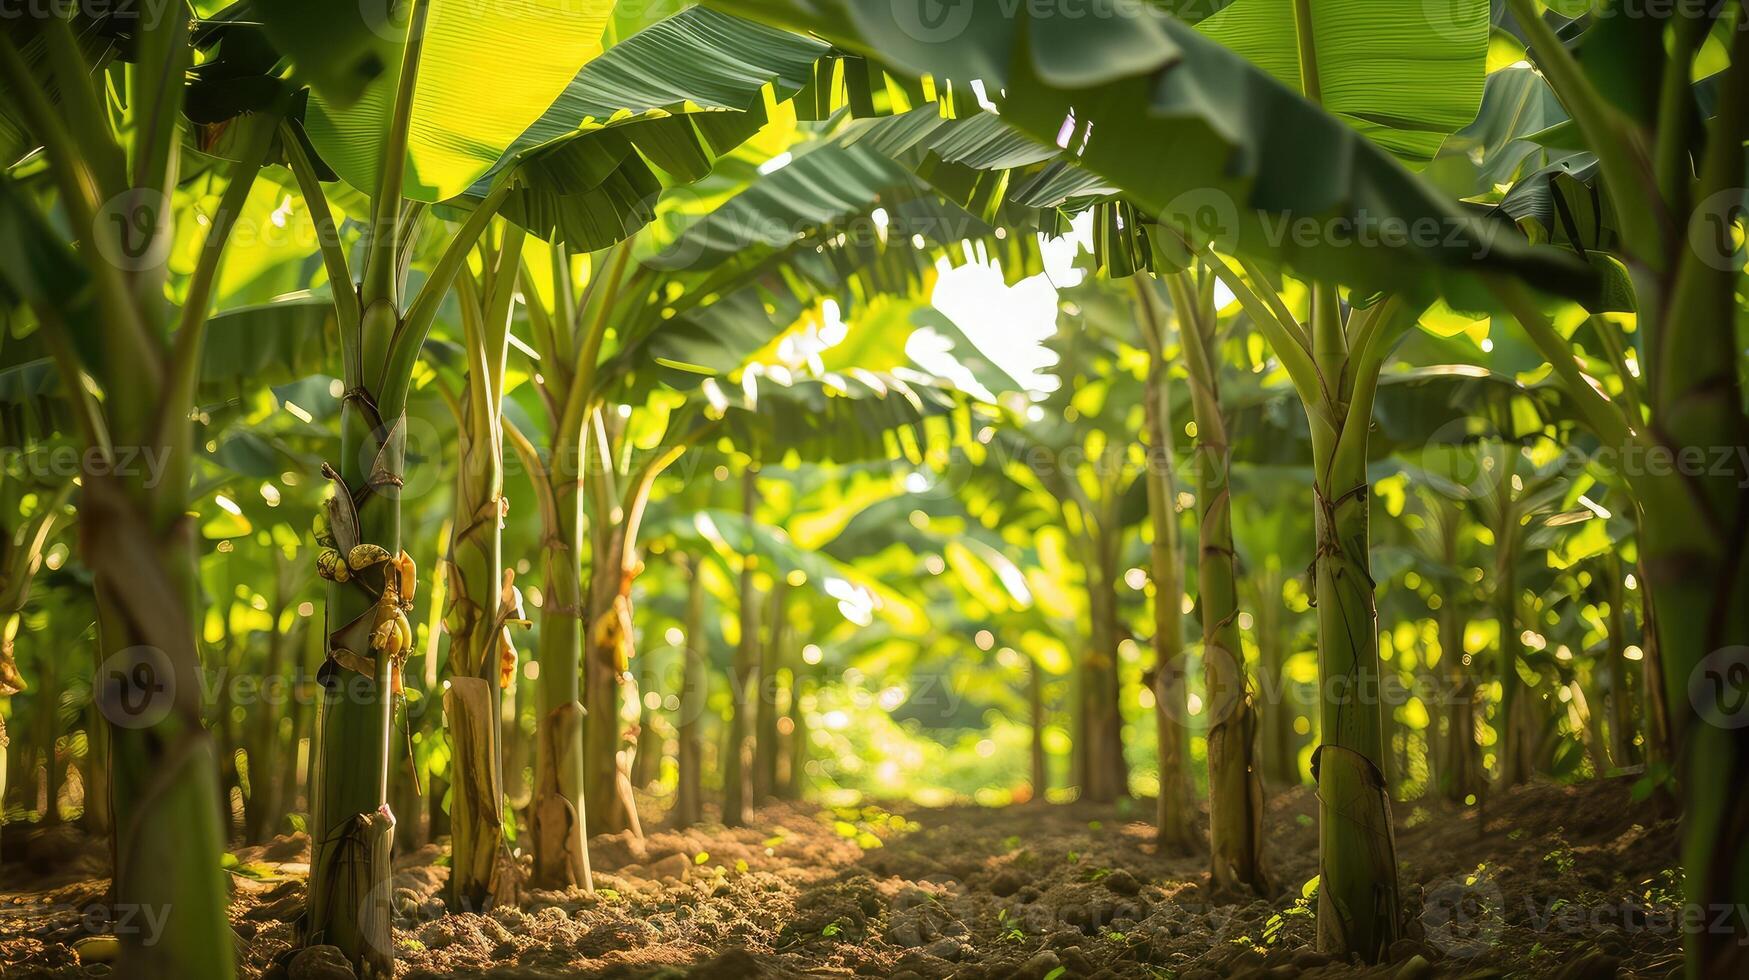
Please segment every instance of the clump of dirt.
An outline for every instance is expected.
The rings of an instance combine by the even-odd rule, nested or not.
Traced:
[[[700,827],[593,839],[596,891],[528,891],[517,902],[476,915],[445,912],[443,848],[432,844],[396,860],[393,904],[398,977],[416,980],[476,977],[736,978],[842,974],[925,980],[1070,977],[1433,978],[1665,976],[1680,971],[1680,899],[1675,822],[1630,799],[1627,780],[1601,780],[1574,786],[1535,784],[1498,795],[1479,808],[1424,801],[1396,804],[1397,839],[1407,922],[1385,962],[1371,967],[1337,960],[1315,951],[1315,901],[1306,885],[1316,875],[1317,803],[1309,787],[1274,793],[1265,812],[1274,893],[1261,897],[1216,896],[1210,887],[1205,854],[1160,853],[1143,802],[940,809],[871,807],[831,810],[791,803],[762,807],[752,828]],[[103,848],[64,829],[21,832],[10,828],[0,893],[0,960],[8,977],[104,976],[107,964],[81,964],[72,944],[104,927],[107,883],[88,855]],[[263,976],[292,951],[308,868],[308,840],[299,835],[236,851],[231,914],[246,975]]]

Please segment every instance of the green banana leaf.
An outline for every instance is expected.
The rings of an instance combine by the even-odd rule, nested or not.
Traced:
[[[627,38],[581,69],[551,106],[520,135],[468,193],[470,200],[483,197],[492,178],[507,167],[519,167],[520,182],[504,206],[504,214],[537,236],[588,252],[622,240],[652,220],[657,197],[671,184],[696,181],[768,121],[767,107],[790,99],[811,82],[816,62],[828,52],[826,44],[706,9],[690,7]]]
[[[1236,52],[1286,86],[1303,93],[1301,47],[1307,48],[1315,65],[1323,107],[1410,167],[1417,170],[1431,161],[1446,137],[1472,123],[1483,99],[1490,21],[1490,0],[1395,5],[1385,10],[1374,0],[1237,0],[1197,25],[1197,30]],[[1306,37],[1301,37],[1294,10],[1302,3],[1309,14]]]
[[[430,0],[413,94],[403,192],[405,198],[434,204],[463,193],[499,160],[504,151],[562,95],[581,67],[602,52],[601,37],[614,0],[496,0],[488,5],[464,0]],[[310,98],[304,127],[325,163],[355,188],[372,193],[378,186],[383,139],[393,107],[404,43],[404,32],[386,53],[387,68],[367,84],[355,100],[332,100],[319,89]],[[394,37],[398,24],[374,24]]]
[[[714,6],[819,35],[901,71],[964,83],[979,79],[987,92],[1000,92],[1002,119],[1029,136],[1073,153],[1081,166],[1123,191],[1143,215],[1194,231],[1227,251],[1289,266],[1304,276],[1347,283],[1364,291],[1389,289],[1422,298],[1443,295],[1462,308],[1487,308],[1493,300],[1476,273],[1497,270],[1549,291],[1593,302],[1598,288],[1596,272],[1574,256],[1532,247],[1513,232],[1464,211],[1405,169],[1386,151],[1241,57],[1171,17],[1128,7],[1113,8],[1109,17],[1074,19],[1048,16],[1022,6],[1011,19],[996,5],[958,5],[952,13],[954,31],[919,29],[924,0],[713,0]]]

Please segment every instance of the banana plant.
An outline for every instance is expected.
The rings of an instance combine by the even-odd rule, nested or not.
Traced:
[[[1046,10],[969,6],[955,16],[952,32],[916,30],[935,19],[925,0],[783,0],[712,0],[713,7],[820,36],[906,82],[928,75],[955,110],[973,101],[966,90],[973,80],[998,96],[1002,123],[1040,146],[1062,150],[1063,160],[1130,199],[1141,214],[1214,231],[1254,262],[1291,265],[1307,278],[1348,284],[1363,292],[1406,288],[1418,301],[1442,294],[1464,309],[1493,303],[1481,272],[1491,270],[1536,284],[1558,295],[1594,301],[1601,293],[1597,274],[1586,262],[1554,249],[1533,247],[1514,231],[1461,207],[1403,165],[1420,162],[1439,136],[1468,124],[1482,95],[1489,8],[1474,0],[1406,16],[1390,31],[1354,30],[1371,9],[1359,3],[1248,3],[1218,39],[1151,5],[1127,6],[1103,17],[1065,18]],[[1387,63],[1396,73],[1404,62],[1429,65],[1427,79],[1412,82],[1413,104],[1429,118],[1397,121],[1395,90],[1366,85],[1368,73]],[[1439,228],[1438,242],[1410,243],[1404,236],[1354,234],[1332,249],[1319,233],[1312,242],[1296,228]],[[1342,85],[1300,82],[1301,20],[1311,64],[1329,63]],[[1346,27],[1321,38],[1313,28],[1327,15]],[[1315,102],[1327,87],[1338,100],[1327,112]],[[1106,51],[1095,65],[1068,52]],[[1164,167],[1155,149],[1162,145],[1176,148]],[[1367,122],[1366,136],[1337,113]],[[1083,182],[1059,169],[1053,181]]]
[[[1476,525],[1468,520],[1460,499],[1424,487],[1419,491],[1421,527],[1416,531],[1419,545],[1428,558],[1425,577],[1438,585],[1441,602],[1437,612],[1439,663],[1446,703],[1445,732],[1436,772],[1440,794],[1456,803],[1479,800],[1484,792],[1482,761],[1476,731],[1478,712],[1475,672],[1466,668],[1465,632],[1474,604],[1465,601],[1467,592],[1475,587],[1461,574]]]
[[[820,34],[895,69],[959,85],[973,79],[1004,93],[1002,118],[1013,128],[1074,153],[1077,165],[1103,178],[1134,202],[1123,227],[1142,228],[1148,214],[1240,253],[1262,295],[1222,258],[1210,263],[1269,339],[1307,405],[1317,452],[1319,607],[1324,673],[1372,683],[1378,674],[1371,596],[1365,565],[1365,438],[1378,369],[1425,299],[1439,293],[1461,305],[1488,305],[1491,269],[1566,295],[1599,301],[1599,276],[1587,263],[1483,226],[1405,170],[1385,149],[1318,105],[1326,88],[1320,64],[1351,73],[1378,56],[1400,32],[1316,31],[1321,17],[1360,17],[1358,5],[1296,3],[1287,19],[1251,3],[1230,17],[1220,40],[1243,50],[1257,37],[1269,41],[1247,56],[1282,62],[1266,72],[1177,20],[1149,9],[1073,22],[1030,11],[1012,19],[974,9],[947,41],[903,30],[904,18],[922,15],[909,2],[891,10],[858,0],[758,6],[725,0],[717,5]],[[1376,960],[1397,936],[1399,915],[1377,712],[1326,706],[1319,769],[1326,809],[1321,840],[1319,947]],[[1466,4],[1445,23],[1415,21],[1400,33],[1413,59],[1449,46],[1453,58],[1417,91],[1442,106],[1438,121],[1407,127],[1447,133],[1469,122],[1481,94],[1488,21],[1486,4]],[[1447,233],[1444,245],[1418,249],[1377,236],[1356,236],[1339,248],[1304,245],[1264,229],[1331,220],[1427,222]],[[1309,328],[1288,312],[1256,264],[1283,261],[1317,286]],[[1082,44],[1114,52],[1096,70],[1052,56]],[[1397,133],[1393,150],[1410,157],[1428,152],[1426,136]],[[1167,144],[1208,150],[1175,155],[1176,166],[1164,167],[1148,148]],[[1342,155],[1343,165],[1326,167],[1305,160],[1306,150]],[[1335,282],[1353,285],[1352,318],[1344,315]],[[1121,265],[1151,265],[1152,246],[1134,249]],[[1272,151],[1274,137],[1293,132],[1294,151]],[[1370,301],[1381,288],[1407,293],[1402,298]],[[1050,49],[1033,46],[1042,31],[1054,39]],[[1462,256],[1451,247],[1460,241],[1475,247]],[[1198,169],[1217,160],[1225,172]],[[1233,104],[1214,106],[1228,92]]]
[[[315,840],[305,937],[339,947],[361,975],[388,975],[394,961],[389,932],[389,845],[395,817],[386,804],[392,705],[412,640],[407,615],[413,608],[415,572],[402,547],[400,511],[406,452],[405,410],[412,377],[428,330],[473,247],[510,195],[515,169],[494,167],[502,151],[558,97],[582,65],[597,55],[610,0],[588,4],[580,14],[555,0],[529,0],[497,8],[485,19],[453,0],[414,0],[403,37],[388,47],[399,70],[383,73],[350,102],[317,88],[300,131],[286,133],[289,162],[317,227],[340,331],[343,381],[340,465],[323,471],[336,488],[317,538],[327,547],[319,567],[332,583],[325,615],[330,636],[315,752],[312,834]],[[416,295],[403,302],[408,261],[425,204],[456,198],[490,171],[490,187],[449,238]],[[318,177],[317,160],[370,197],[362,267],[356,283]],[[488,114],[473,74],[482,58],[493,59],[499,72]],[[534,31],[544,38],[539,59],[509,55],[511,39]],[[476,888],[464,873],[457,887]]]
[[[1508,787],[1529,779],[1534,753],[1533,734],[1528,730],[1519,665],[1522,654],[1523,600],[1518,574],[1528,524],[1548,511],[1567,490],[1560,467],[1546,468],[1541,472],[1521,464],[1524,456],[1515,445],[1503,444],[1496,453],[1485,457],[1493,479],[1477,503],[1494,538],[1495,565],[1492,583],[1494,611],[1499,627],[1499,676],[1502,687],[1499,724],[1499,782]]]
[[[1217,321],[1212,275],[1200,281],[1185,272],[1166,279],[1181,337],[1181,355],[1189,376],[1197,458],[1195,495],[1199,514],[1198,577],[1206,699],[1210,712],[1208,747],[1212,879],[1218,889],[1269,893],[1270,883],[1263,859],[1263,798],[1259,752],[1259,719],[1252,702],[1253,685],[1246,671],[1238,623],[1240,608],[1230,501],[1232,491],[1227,415],[1221,399],[1222,332]],[[1157,299],[1144,280],[1136,280],[1137,301],[1151,319]],[[1164,358],[1164,346],[1150,353]]]
[[[990,440],[985,464],[967,477],[994,512],[1005,512],[1004,524],[1027,512],[1065,534],[1080,564],[1086,617],[1071,645],[1079,646],[1073,775],[1083,798],[1107,803],[1129,793],[1129,769],[1124,757],[1119,699],[1118,650],[1127,632],[1120,607],[1120,588],[1129,529],[1148,516],[1144,452],[1127,437],[1142,421],[1129,418],[1129,408],[1140,404],[1145,382],[1123,361],[1116,340],[1082,328],[1078,320],[1065,315],[1047,346],[1058,355],[1059,387],[1040,404],[1029,406],[1026,423],[997,430]]]
[[[1624,460],[1656,453],[1720,454],[1723,464],[1680,475],[1671,467],[1618,467],[1644,517],[1640,542],[1667,707],[1681,780],[1686,901],[1702,907],[1723,907],[1749,899],[1741,834],[1746,803],[1704,772],[1729,772],[1749,757],[1749,739],[1742,728],[1716,725],[1718,707],[1689,697],[1691,678],[1725,675],[1725,663],[1749,636],[1749,617],[1732,586],[1744,575],[1745,464],[1717,447],[1738,447],[1749,441],[1749,417],[1744,414],[1735,330],[1742,261],[1731,232],[1742,216],[1743,139],[1749,120],[1749,39],[1741,3],[1625,21],[1613,1],[1578,26],[1586,51],[1618,50],[1620,60],[1606,68],[1598,59],[1575,57],[1535,3],[1513,0],[1507,5],[1528,44],[1529,54],[1569,114],[1580,145],[1596,157],[1597,186],[1619,232],[1610,253],[1627,267],[1639,320],[1633,345],[1640,372],[1620,371],[1620,390],[1606,394],[1594,387],[1575,347],[1535,296],[1509,282],[1495,284],[1502,300],[1558,375],[1591,431]],[[1689,977],[1739,972],[1747,961],[1742,923],[1696,933],[1685,940]],[[1716,33],[1729,62],[1715,77],[1717,98],[1710,119],[1696,107],[1690,87],[1702,49]],[[1603,322],[1603,352],[1627,350],[1614,324]]]
[[[220,260],[258,170],[271,154],[285,93],[277,88],[258,110],[234,120],[226,187],[209,223],[199,258],[174,307],[166,299],[169,245],[186,210],[174,205],[185,134],[185,73],[192,60],[189,10],[180,3],[139,24],[130,39],[130,63],[112,69],[112,46],[93,56],[61,15],[41,16],[0,40],[0,74],[22,121],[24,145],[42,147],[56,204],[66,213],[77,250],[44,214],[43,197],[11,175],[0,179],[0,214],[8,253],[5,278],[11,299],[30,308],[69,398],[72,424],[94,465],[82,481],[82,541],[99,600],[100,700],[110,724],[116,902],[168,910],[167,930],[154,945],[124,938],[124,969],[137,973],[231,977],[235,965],[218,860],[221,848],[211,739],[203,727],[194,616],[197,591],[192,538],[187,523],[194,456],[190,416]],[[141,466],[116,467],[120,454],[163,451],[162,479],[149,479]],[[126,109],[110,112],[110,79],[126,79]]]
[[[504,496],[504,400],[512,314],[526,236],[524,229],[500,220],[497,236],[488,231],[480,240],[481,266],[477,285],[472,274],[456,277],[466,377],[461,395],[453,397],[460,437],[453,532],[447,551],[444,623],[450,642],[443,714],[451,735],[452,769],[450,907],[481,912],[497,904],[513,887],[514,865],[505,837],[503,756],[500,744],[501,690],[514,682],[516,658],[510,627],[525,624],[518,591],[502,557],[502,531],[509,500]]]
[[[690,827],[702,821],[704,810],[702,726],[708,692],[704,623],[706,593],[700,567],[695,560],[688,559],[683,562],[686,571],[687,591],[684,626],[685,646],[679,710],[677,766],[678,782],[676,803],[673,818],[677,826]]]
[[[0,528],[0,697],[9,698],[25,690],[28,686],[15,660],[14,647],[33,580],[42,565],[43,553],[58,521],[64,521],[66,504],[72,490],[71,483],[29,494],[31,500],[24,499],[25,479],[8,479],[5,506],[6,521]],[[0,718],[0,797],[4,796],[6,785],[5,749],[10,742],[3,722]]]
[[[1200,837],[1195,826],[1195,799],[1188,770],[1186,670],[1183,663],[1183,560],[1177,484],[1173,457],[1175,441],[1164,324],[1147,295],[1138,295],[1138,329],[1149,359],[1143,405],[1148,436],[1146,476],[1152,537],[1150,544],[1151,578],[1154,584],[1153,625],[1155,718],[1160,780],[1156,811],[1156,836],[1162,846],[1181,852],[1190,851]]]

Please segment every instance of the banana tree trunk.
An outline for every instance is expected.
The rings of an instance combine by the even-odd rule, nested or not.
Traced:
[[[39,822],[47,827],[61,823],[60,798],[64,782],[64,771],[57,749],[61,728],[58,706],[62,692],[60,671],[52,658],[47,658],[35,698],[40,707],[35,717],[37,728],[33,741],[40,749],[43,761],[42,804],[39,814]]]
[[[786,772],[780,795],[785,800],[801,800],[805,796],[809,730],[803,701],[806,692],[818,687],[810,675],[812,669],[806,669],[799,659],[791,663],[788,709],[790,724]]]
[[[1475,698],[1476,686],[1464,662],[1463,640],[1465,623],[1454,601],[1449,601],[1441,611],[1438,622],[1440,653],[1440,668],[1445,678],[1442,688],[1446,710],[1446,730],[1440,762],[1438,782],[1443,796],[1456,804],[1477,800],[1484,789],[1479,744],[1476,738]]]
[[[87,714],[88,757],[85,769],[84,808],[81,824],[86,833],[94,837],[107,838],[113,833],[111,809],[109,732],[97,705],[93,704]],[[4,767],[4,744],[0,741],[0,767]],[[5,783],[0,779],[0,801],[5,799]]]
[[[1525,710],[1518,703],[1524,695],[1523,682],[1517,667],[1522,644],[1519,636],[1518,591],[1516,578],[1518,521],[1512,498],[1515,452],[1509,447],[1503,447],[1501,455],[1493,460],[1498,467],[1497,499],[1499,507],[1498,521],[1494,530],[1496,547],[1494,602],[1499,634],[1499,671],[1502,693],[1498,722],[1499,732],[1499,782],[1508,787],[1527,782],[1531,773],[1532,758],[1529,749],[1530,736],[1524,725]]]
[[[1208,717],[1208,756],[1212,882],[1217,891],[1245,891],[1266,896],[1271,889],[1262,854],[1263,798],[1258,749],[1259,731],[1240,637],[1235,551],[1230,512],[1230,458],[1225,417],[1220,400],[1218,351],[1211,349],[1215,338],[1212,302],[1180,309],[1181,336],[1184,340],[1197,432],[1196,496],[1199,515],[1198,583],[1200,594],[1204,671]],[[1195,284],[1189,284],[1178,292],[1188,302]]]
[[[1045,717],[1042,674],[1036,659],[1029,659],[1027,685],[1029,706],[1031,799],[1037,802],[1045,802],[1049,786],[1044,732]]]
[[[1259,676],[1265,695],[1259,710],[1262,732],[1262,767],[1268,779],[1284,786],[1297,785],[1301,779],[1298,763],[1299,739],[1293,728],[1298,702],[1286,672],[1287,650],[1287,628],[1283,615],[1281,570],[1276,556],[1268,556],[1265,567],[1257,575],[1256,633],[1259,650]]]
[[[1230,519],[1225,445],[1215,441],[1225,426],[1202,427],[1199,420],[1198,500],[1201,524],[1198,579],[1202,609],[1204,674],[1209,717],[1208,744],[1210,831],[1214,883],[1217,889],[1246,890],[1265,896],[1270,886],[1262,855],[1263,799],[1258,752],[1258,725],[1244,664],[1239,628],[1234,550]]]
[[[696,559],[686,561],[688,592],[686,608],[684,661],[678,724],[678,783],[674,822],[679,827],[689,827],[703,820],[703,743],[702,732],[708,697],[708,679],[703,630],[705,597],[700,565]]]
[[[1643,695],[1640,705],[1644,740],[1643,754],[1649,769],[1657,765],[1668,770],[1673,762],[1673,721],[1667,694],[1665,659],[1662,647],[1660,614],[1643,554],[1639,565],[1642,635],[1642,653],[1640,685]]]
[[[503,381],[509,349],[509,322],[524,236],[523,230],[509,224],[486,269],[487,287],[477,290],[471,277],[458,280],[469,366],[458,422],[459,447],[453,536],[449,549],[445,621],[451,640],[443,710],[450,737],[452,767],[450,909],[484,913],[513,891],[515,868],[504,835],[503,689],[516,681],[516,657],[508,637],[508,621],[520,618],[511,581],[502,564],[502,522],[508,506],[503,493],[504,426],[502,419]]]
[[[1088,569],[1092,625],[1089,647],[1080,667],[1083,720],[1082,798],[1093,802],[1110,803],[1128,794],[1127,771],[1122,749],[1117,664],[1118,630],[1115,555],[1103,538],[1095,544],[1099,559],[1096,567]]]
[[[199,662],[193,625],[197,587],[192,527],[176,506],[177,518],[163,525],[147,517],[155,502],[121,487],[110,477],[88,475],[81,504],[82,549],[93,571],[98,617],[99,667],[96,698],[108,722],[114,887],[116,906],[168,912],[163,931],[148,945],[139,933],[123,935],[125,965],[132,976],[231,976],[235,956],[226,917],[226,890],[216,858],[225,843],[218,808],[217,761],[201,718]]]
[[[1638,686],[1631,678],[1626,655],[1628,617],[1624,608],[1626,591],[1624,586],[1622,565],[1618,557],[1612,554],[1608,560],[1607,607],[1606,621],[1610,686],[1608,697],[1608,723],[1610,752],[1614,766],[1623,767],[1634,765],[1639,759],[1634,737],[1638,726],[1635,707]]]
[[[1399,934],[1401,914],[1389,793],[1381,763],[1384,756],[1377,622],[1368,539],[1369,482],[1366,463],[1376,388],[1384,360],[1414,319],[1396,298],[1388,298],[1345,316],[1335,286],[1313,283],[1309,330],[1279,300],[1269,304],[1223,258],[1204,248],[1200,255],[1240,301],[1284,365],[1305,408],[1310,426],[1314,469],[1314,587],[1319,639],[1319,740],[1311,761],[1321,807],[1317,935],[1319,950],[1378,963]],[[1203,280],[1204,297],[1212,295],[1212,281]],[[1262,275],[1251,269],[1250,276],[1264,286]]]
[[[1749,604],[1742,601],[1741,584],[1749,573],[1741,547],[1711,556],[1668,548],[1662,542],[1680,540],[1679,531],[1666,525],[1666,515],[1647,508],[1644,562],[1657,603],[1658,646],[1671,657],[1664,679],[1666,702],[1694,706],[1695,713],[1673,712],[1673,745],[1678,746],[1683,807],[1683,855],[1687,908],[1740,909],[1749,899],[1749,799],[1741,790],[1749,776],[1749,729],[1743,726],[1748,688],[1739,676],[1749,659]],[[1688,946],[1690,978],[1744,975],[1749,963],[1743,924],[1734,921],[1729,928],[1695,931]],[[1739,530],[1749,512],[1749,498],[1739,489],[1735,521]],[[1738,445],[1749,445],[1741,425],[1733,433]]]
[[[392,724],[392,659],[369,644],[379,596],[388,583],[386,568],[380,565],[366,588],[359,578],[330,584],[326,610],[327,658],[317,676],[322,688],[316,724],[316,759],[312,781],[312,862],[307,925],[309,943],[336,945],[364,977],[393,975],[393,952],[390,933],[390,853],[394,818],[387,804],[387,782]],[[404,416],[382,417],[373,392],[355,389],[343,401],[341,419],[341,458],[336,491],[354,502],[360,543],[378,545],[391,556],[401,552],[400,492],[405,450]],[[376,306],[366,315],[365,330],[392,331],[397,318],[391,306]]]
[[[248,757],[250,791],[245,808],[246,826],[245,837],[251,841],[266,840],[273,835],[284,812],[277,775],[285,765],[281,756],[279,732],[285,701],[275,696],[258,699],[253,709],[255,722]],[[279,683],[285,676],[286,649],[289,638],[280,626],[286,606],[282,595],[272,608],[272,626],[269,632],[267,658],[263,678],[269,683]],[[276,550],[276,569],[283,559]]]
[[[320,662],[325,652],[325,642],[319,623],[311,619],[303,621],[298,638],[298,653],[294,660],[295,667],[290,676],[288,688],[289,696],[287,709],[290,722],[289,754],[280,770],[280,799],[289,812],[308,813],[307,786],[302,785],[300,775],[308,771],[308,753],[314,753],[307,731],[305,704],[309,699],[311,672]]]
[[[1373,587],[1369,571],[1368,530],[1369,485],[1363,465],[1347,471],[1332,471],[1330,454],[1318,451],[1316,483],[1316,594],[1320,638],[1321,744],[1314,752],[1313,769],[1321,804],[1318,932],[1320,949],[1358,953],[1366,962],[1378,962],[1398,934],[1399,901],[1390,799],[1381,764],[1385,750],[1379,697],[1380,672]]]
[[[768,598],[768,622],[760,652],[755,713],[755,750],[752,783],[753,800],[758,804],[767,801],[776,795],[779,748],[778,707],[779,666],[783,647],[788,641],[785,624],[785,605],[788,586],[782,580],[775,582]]]
[[[1176,501],[1177,491],[1171,448],[1172,425],[1163,336],[1151,299],[1138,282],[1138,300],[1142,314],[1141,329],[1151,358],[1143,407],[1148,435],[1146,485],[1152,536],[1150,550],[1151,560],[1154,668],[1152,673],[1157,743],[1159,786],[1156,807],[1156,839],[1163,850],[1180,854],[1193,849],[1199,838],[1195,798],[1188,768],[1188,710],[1182,624],[1182,558]]]
[[[623,700],[632,642],[628,584],[622,580],[626,543],[624,522],[597,521],[588,590],[588,628],[584,636],[585,780],[589,824],[601,832],[632,831],[642,837],[626,756],[628,750]],[[617,500],[611,493],[601,500]]]
[[[202,678],[195,625],[197,596],[195,529],[188,515],[194,453],[191,407],[212,287],[226,243],[269,147],[278,112],[264,110],[237,124],[243,156],[233,165],[179,310],[164,302],[169,266],[158,258],[124,269],[102,257],[110,247],[140,258],[138,247],[175,238],[175,217],[155,204],[175,188],[182,137],[181,98],[190,54],[187,6],[176,3],[138,27],[124,126],[112,127],[88,81],[104,73],[85,62],[68,23],[57,16],[38,20],[54,54],[47,72],[28,67],[11,32],[0,34],[0,78],[43,145],[48,174],[57,185],[78,250],[70,249],[33,206],[13,199],[8,223],[16,231],[59,249],[49,263],[84,259],[89,284],[81,288],[92,305],[109,364],[81,362],[69,335],[64,297],[42,291],[43,280],[27,268],[7,268],[8,286],[32,299],[43,335],[57,345],[64,390],[79,393],[89,378],[103,386],[102,404],[76,397],[74,411],[89,465],[82,477],[80,549],[92,576],[97,609],[99,664],[93,694],[110,726],[114,907],[154,912],[164,917],[151,942],[137,929],[121,936],[123,975],[228,978],[235,970],[225,884],[217,863],[223,844],[217,810],[216,759],[202,717]],[[116,473],[110,446],[157,448],[165,463],[158,480]],[[128,218],[113,225],[98,217],[99,199]],[[76,119],[76,137],[61,122]],[[72,278],[58,271],[56,289]],[[59,106],[48,93],[58,85]]]
[[[746,826],[752,819],[753,786],[752,782],[753,756],[750,697],[758,682],[759,623],[756,584],[757,560],[753,554],[744,555],[740,579],[740,635],[731,670],[731,703],[724,766],[723,824],[729,827]],[[750,462],[743,474],[743,517],[751,528],[758,495],[758,466]]]
[[[579,561],[584,542],[581,531],[580,433],[556,433],[550,463],[543,472],[532,446],[513,432],[509,433],[535,478],[542,497],[544,590],[537,655],[538,663],[535,786],[530,815],[534,855],[533,885],[553,889],[579,886],[593,892],[586,842],[587,830],[584,799],[583,713],[580,678],[583,602]]]
[[[655,691],[655,676],[647,656],[640,664],[637,682],[639,701],[639,720],[630,776],[633,788],[646,789],[659,779],[664,741],[655,724],[656,713],[650,706],[648,699]]]

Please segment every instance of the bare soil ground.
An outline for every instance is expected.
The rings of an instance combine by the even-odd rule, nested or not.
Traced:
[[[1408,928],[1384,964],[1366,968],[1315,953],[1313,908],[1301,888],[1316,872],[1316,800],[1305,787],[1272,795],[1267,822],[1277,893],[1266,900],[1211,895],[1204,855],[1157,854],[1150,827],[1151,802],[931,809],[906,806],[829,810],[800,803],[761,808],[754,828],[653,831],[645,842],[606,836],[593,839],[596,895],[534,891],[485,914],[444,914],[441,895],[447,874],[435,845],[397,859],[395,903],[398,978],[722,978],[851,975],[914,978],[1060,978],[1075,977],[1430,978],[1671,976],[1681,965],[1675,825],[1647,804],[1631,803],[1624,779],[1569,786],[1538,784],[1497,796],[1480,812],[1427,801],[1395,807]],[[67,829],[9,829],[0,871],[0,976],[88,978],[110,973],[100,947],[73,945],[104,925],[107,857],[102,844]],[[307,870],[307,840],[290,837],[237,852],[232,919],[248,976],[329,977],[306,961],[287,971]]]

